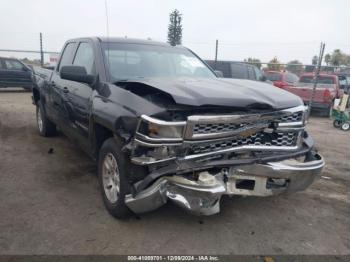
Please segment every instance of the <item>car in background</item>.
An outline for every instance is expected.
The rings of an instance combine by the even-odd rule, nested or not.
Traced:
[[[341,74],[337,74],[339,81],[340,92],[342,92],[342,91],[348,94],[350,89],[350,75],[344,74],[339,73]]]
[[[298,81],[299,81],[299,77],[296,75],[290,72],[286,71],[267,71],[264,73],[267,79],[272,82],[274,86],[281,88],[282,88],[290,86],[295,86]]]
[[[221,77],[228,78],[243,79],[247,79],[257,81],[266,81],[266,78],[262,72],[258,67],[251,64],[239,62],[229,61],[221,61],[209,60],[205,60],[205,61],[215,72],[219,71],[223,74],[222,75]]]
[[[335,99],[340,98],[346,88],[346,84],[341,84],[337,75],[331,74],[320,74],[318,80],[312,104],[312,109],[316,111],[321,111],[325,116],[329,116]],[[299,96],[303,100],[305,104],[308,104],[311,99],[315,78],[315,73],[305,73],[300,76],[300,79],[296,86],[292,86],[286,87],[283,89]]]
[[[17,59],[11,58],[0,57],[0,88],[11,87],[21,87],[27,90],[32,90],[34,81],[34,77],[32,69]]]

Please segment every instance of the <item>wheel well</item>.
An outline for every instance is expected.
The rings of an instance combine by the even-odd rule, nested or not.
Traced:
[[[113,132],[109,129],[99,124],[95,123],[94,126],[94,131],[95,137],[94,135],[95,148],[94,153],[97,160],[99,152],[99,151],[104,141],[111,137],[113,137]]]
[[[37,103],[40,99],[40,95],[39,91],[35,88],[33,90],[33,98],[36,105]]]
[[[98,162],[99,152],[101,147],[104,142],[105,141],[110,138],[115,136],[119,137],[115,133],[102,125],[95,123],[94,126],[94,135],[95,133],[94,140],[95,138],[94,146],[95,144],[94,153],[94,157]],[[145,178],[148,175],[149,171],[147,167],[143,166],[138,166],[128,162],[127,165],[129,182],[133,183],[140,180]]]

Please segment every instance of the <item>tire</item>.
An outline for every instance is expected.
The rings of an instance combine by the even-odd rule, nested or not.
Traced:
[[[336,128],[340,128],[342,123],[340,120],[334,120],[333,122],[333,126]]]
[[[45,112],[44,108],[40,100],[37,102],[36,111],[36,120],[39,132],[41,136],[47,137],[54,136],[56,133],[56,125],[47,118]]]
[[[350,122],[345,122],[341,125],[341,129],[345,131],[349,131],[350,129]]]
[[[100,149],[98,161],[98,178],[101,192],[104,204],[109,213],[116,218],[122,219],[129,217],[132,213],[125,204],[125,197],[130,191],[130,187],[128,181],[128,161],[121,149],[123,144],[113,136],[105,141]]]

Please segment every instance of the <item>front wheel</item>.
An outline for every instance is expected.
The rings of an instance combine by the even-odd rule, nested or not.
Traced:
[[[345,122],[341,125],[341,129],[345,131],[348,131],[350,128],[350,123],[349,122]]]
[[[36,113],[36,117],[37,125],[40,135],[46,137],[53,136],[56,132],[56,125],[47,118],[45,112],[44,108],[40,100],[37,102]]]
[[[105,206],[109,213],[113,216],[117,218],[124,218],[128,217],[131,213],[127,207],[125,203],[125,197],[129,192],[129,186],[127,178],[127,160],[124,154],[121,150],[122,146],[120,142],[115,138],[108,138],[103,144],[101,148],[99,153],[98,168],[98,176],[99,180],[100,188]]]

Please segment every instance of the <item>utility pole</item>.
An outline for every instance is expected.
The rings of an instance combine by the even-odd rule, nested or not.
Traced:
[[[323,58],[325,46],[325,43],[321,42],[319,54],[317,66],[314,79],[314,83],[312,91],[311,98],[309,102],[308,109],[308,117],[307,117],[308,119],[311,113],[312,105],[314,98],[317,85],[321,68],[321,66]]]
[[[216,69],[217,62],[218,48],[218,39],[216,39],[215,55],[215,60],[214,65],[215,71]]]
[[[41,66],[45,65],[44,64],[44,55],[43,51],[42,38],[42,34],[40,31],[40,58]]]

